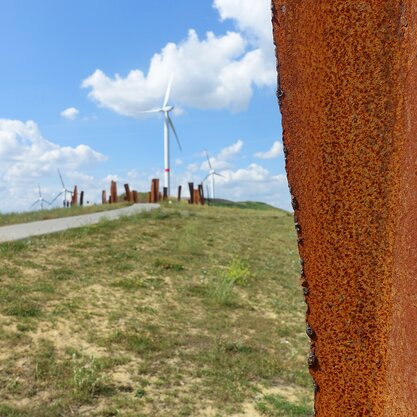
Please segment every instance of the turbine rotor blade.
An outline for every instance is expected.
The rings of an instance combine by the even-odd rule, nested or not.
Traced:
[[[51,205],[64,193],[62,192],[61,192],[51,201]]]
[[[208,179],[211,174],[208,174],[203,180],[202,182],[204,182]]]
[[[171,75],[166,92],[163,104],[163,107],[166,107],[168,103],[170,96],[172,86],[173,76],[174,75]]]
[[[168,113],[167,115],[167,119],[170,126],[172,130],[173,131],[177,141],[179,147],[182,152],[182,147],[177,134],[175,128],[171,119]]]
[[[39,200],[35,201],[29,208],[30,209],[34,207],[35,205],[39,203]]]
[[[150,113],[157,113],[163,111],[162,109],[152,109],[150,110],[141,111],[138,113],[145,113],[143,114]]]
[[[209,155],[206,149],[205,151],[208,163],[209,164],[210,170],[212,170],[212,166],[210,160]]]
[[[219,176],[223,178],[225,178],[225,176],[216,172],[214,172],[213,175],[215,175]]]
[[[58,172],[61,182],[61,183],[63,187],[64,189],[65,187],[64,182],[60,171],[58,168]]]

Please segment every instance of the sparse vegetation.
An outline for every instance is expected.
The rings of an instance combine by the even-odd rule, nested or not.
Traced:
[[[312,385],[305,363],[309,343],[304,331],[305,306],[298,282],[299,265],[291,214],[270,208],[261,210],[212,207],[190,207],[184,204],[173,204],[156,211],[45,236],[0,245],[0,298],[0,352],[2,371],[0,377],[0,417],[115,416],[140,417],[193,416],[299,417],[311,415]]]

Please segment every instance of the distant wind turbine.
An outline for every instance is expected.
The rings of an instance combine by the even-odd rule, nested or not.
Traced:
[[[211,178],[211,198],[214,199],[215,197],[215,176],[219,176],[224,178],[224,176],[216,172],[214,168],[212,166],[207,150],[205,150],[205,152],[210,170],[208,175],[204,178],[203,182],[205,182],[210,176]]]
[[[169,100],[171,91],[173,77],[172,75],[169,81],[164,100],[162,107],[160,108],[144,111],[140,113],[157,113],[161,112],[164,113],[164,166],[165,170],[164,173],[165,187],[167,187],[168,192],[168,196],[170,196],[170,155],[169,132],[170,128],[171,128],[176,138],[179,147],[182,152],[181,142],[180,142],[173,123],[169,113],[174,110],[174,106],[168,105]]]
[[[73,192],[67,189],[64,183],[60,170],[58,168],[58,172],[62,186],[63,187],[61,192],[57,195],[55,197],[51,202],[52,205],[61,195],[64,195],[63,205],[64,207],[66,206],[67,198],[67,193],[69,193],[71,197],[73,193]]]
[[[39,183],[38,186],[39,197],[30,207],[30,209],[34,208],[35,206],[39,204],[41,209],[42,211],[43,209],[43,207],[44,203],[45,203],[50,206],[51,204],[52,203],[44,199],[41,193],[41,189]]]

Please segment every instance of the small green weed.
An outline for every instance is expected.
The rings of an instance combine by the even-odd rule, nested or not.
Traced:
[[[248,263],[241,259],[241,258],[237,256],[232,259],[229,265],[226,274],[225,272],[225,277],[231,281],[232,281],[238,285],[245,286],[249,283],[250,275],[250,271]]]
[[[73,377],[72,382],[74,393],[77,397],[84,399],[93,397],[98,394],[106,391],[108,387],[108,381],[103,372],[102,366],[98,360],[93,356],[88,357],[80,356],[73,352],[72,359],[72,373]]]

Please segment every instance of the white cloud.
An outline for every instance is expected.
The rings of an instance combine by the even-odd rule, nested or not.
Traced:
[[[255,157],[261,159],[272,159],[277,157],[281,154],[283,150],[283,146],[282,145],[279,141],[275,141],[277,142],[274,142],[270,150],[269,150],[265,152],[258,152],[254,154]]]
[[[217,155],[213,156],[209,156],[210,161],[212,168],[216,170],[216,171],[229,168],[230,166],[230,160],[235,156],[240,153],[243,146],[243,140],[238,140],[233,144],[222,149]],[[211,169],[207,160],[206,160],[201,164],[200,169],[206,171]],[[203,156],[207,159],[205,152]]]
[[[291,210],[291,205],[286,176],[285,174],[272,174],[270,171],[258,164],[252,163],[245,167],[234,169],[230,168],[222,170],[217,170],[223,177],[215,177],[216,198],[222,198],[237,201],[261,201],[287,210]],[[183,196],[188,196],[187,182],[201,183],[206,174],[195,168],[197,164],[189,164],[187,171],[172,176],[172,189],[175,190],[178,185],[183,184]],[[211,185],[210,181],[206,183],[210,190]]]
[[[226,160],[240,152],[243,146],[243,142],[242,140],[238,140],[237,142],[229,146],[222,149],[218,155],[217,158],[221,160]]]
[[[7,184],[0,192],[0,210],[12,210],[27,209],[29,202],[34,199],[34,195],[28,195],[28,190],[37,189],[37,183],[41,183],[43,191],[47,194],[52,188],[56,191],[61,187],[57,173],[58,168],[69,177],[81,180],[84,174],[77,171],[81,168],[107,160],[105,156],[86,145],[81,144],[75,147],[61,146],[49,141],[43,137],[36,123],[32,121],[24,122],[17,120],[0,119],[0,171],[1,183]]]
[[[74,120],[78,115],[79,114],[79,110],[73,107],[69,107],[61,112],[60,115],[65,118],[69,120]]]
[[[175,165],[178,166],[179,166],[183,165],[183,161],[181,159],[177,158],[175,161]]]
[[[253,163],[246,168],[242,168],[235,171],[231,170],[220,171],[224,178],[219,177],[219,182],[226,184],[230,184],[242,182],[262,182],[270,179],[271,177],[267,169],[257,164]]]
[[[218,10],[222,20],[230,19],[234,20],[241,31],[247,32],[262,41],[266,40],[272,42],[272,27],[268,24],[271,20],[270,0],[214,0],[213,6]]]
[[[195,163],[192,163],[187,166],[187,171],[191,173],[194,173],[198,171],[199,169],[199,164]]]
[[[216,177],[216,197],[224,198],[237,201],[262,201],[291,211],[290,198],[287,183],[286,175],[282,174],[272,175],[266,168],[254,163],[245,168],[240,168],[236,170],[229,170],[221,171],[222,177]]]
[[[269,0],[244,0],[244,14],[238,13],[238,7],[223,0],[215,1],[214,5],[223,19],[233,19],[242,33],[230,32],[217,36],[209,31],[204,38],[200,38],[195,30],[190,30],[186,39],[178,43],[169,43],[151,59],[147,73],[136,68],[124,76],[117,74],[113,77],[107,75],[99,68],[82,82],[82,87],[90,89],[89,97],[99,105],[120,114],[133,117],[141,117],[141,111],[150,108],[159,107],[162,103],[165,89],[171,74],[175,73],[172,95],[172,102],[180,106],[204,109],[228,109],[232,111],[240,111],[246,108],[252,96],[254,87],[273,87],[276,81],[275,62],[270,21]],[[252,6],[254,10],[252,22],[250,10]]]

